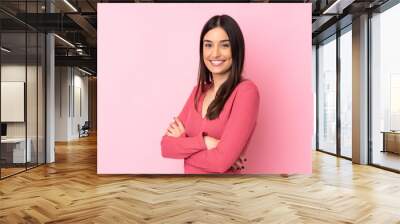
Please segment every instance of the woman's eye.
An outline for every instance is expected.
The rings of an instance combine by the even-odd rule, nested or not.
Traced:
[[[228,44],[223,44],[222,46],[225,48],[229,48],[231,46]]]
[[[208,48],[211,47],[211,44],[206,43],[204,46]]]

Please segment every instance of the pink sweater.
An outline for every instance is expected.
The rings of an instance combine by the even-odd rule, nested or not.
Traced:
[[[230,168],[245,150],[256,125],[259,106],[259,93],[256,85],[250,80],[242,80],[234,90],[226,102],[218,118],[211,120],[201,117],[201,111],[202,105],[205,94],[201,94],[198,106],[198,111],[195,110],[194,101],[196,87],[194,87],[179,116],[185,128],[185,133],[179,137],[175,137],[164,135],[161,141],[161,146],[162,156],[167,158],[184,159],[184,170],[186,174],[223,173],[240,173],[240,170],[234,170]],[[207,150],[203,137],[206,135],[220,140],[219,144],[214,148]]]

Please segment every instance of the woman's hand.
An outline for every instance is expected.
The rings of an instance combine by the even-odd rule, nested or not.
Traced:
[[[174,117],[174,121],[170,123],[166,133],[164,133],[168,136],[175,137],[179,137],[183,134],[185,133],[185,129],[182,122],[176,117]]]
[[[203,137],[208,150],[212,150],[215,149],[220,141],[220,140],[209,136],[205,136]],[[243,152],[240,156],[230,168],[231,169],[236,170],[240,170],[245,168],[244,163],[245,162],[247,161],[247,157],[246,159]]]
[[[243,154],[235,161],[235,162],[231,167],[231,169],[236,170],[240,170],[245,168],[244,163],[245,162],[247,161],[247,157],[246,159]]]
[[[216,148],[220,140],[209,136],[204,136],[203,138],[208,150],[212,150],[212,149]]]

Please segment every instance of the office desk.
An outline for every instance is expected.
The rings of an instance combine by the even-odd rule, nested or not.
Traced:
[[[382,152],[390,152],[400,154],[400,132],[398,131],[394,132],[390,131],[385,131],[380,133],[383,133],[383,148]]]
[[[4,139],[1,139],[1,155],[2,159],[4,159],[6,163],[20,163],[31,162],[31,148],[32,142],[30,138],[27,138],[27,142],[26,153],[25,152],[25,138],[8,138]]]

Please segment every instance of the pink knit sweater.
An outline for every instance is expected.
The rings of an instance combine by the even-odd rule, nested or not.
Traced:
[[[240,170],[234,170],[230,168],[245,150],[255,128],[257,119],[260,99],[258,89],[252,81],[247,79],[240,82],[226,102],[218,118],[211,120],[201,117],[201,109],[205,94],[201,94],[198,107],[198,111],[195,110],[194,101],[196,87],[194,87],[179,116],[185,128],[185,132],[179,137],[175,137],[164,135],[161,141],[161,146],[162,156],[167,158],[184,159],[184,170],[186,174],[228,173],[240,173]],[[220,140],[219,144],[214,148],[207,150],[203,137],[206,135]]]

